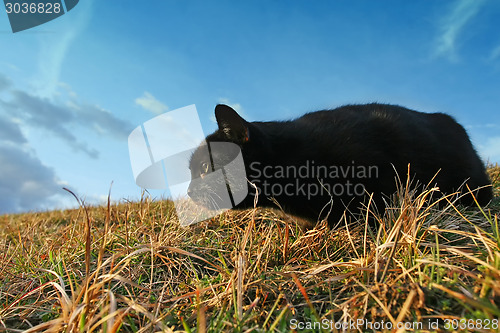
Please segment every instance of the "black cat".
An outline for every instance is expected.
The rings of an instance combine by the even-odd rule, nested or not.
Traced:
[[[440,113],[424,113],[393,105],[375,104],[361,105],[348,105],[332,110],[312,112],[292,121],[266,122],[247,122],[228,106],[219,104],[214,109],[219,129],[205,139],[210,148],[204,144],[193,153],[190,162],[192,180],[187,194],[196,202],[212,208],[242,208],[253,207],[256,188],[258,189],[258,206],[281,206],[284,211],[311,221],[327,218],[330,226],[334,226],[345,212],[357,214],[369,195],[373,193],[373,202],[380,209],[384,208],[384,198],[397,192],[398,178],[404,185],[409,171],[413,186],[437,185],[443,194],[450,194],[459,191],[461,195],[460,203],[469,205],[475,203],[466,186],[471,189],[480,204],[485,206],[492,198],[492,188],[484,166],[473,147],[464,128],[448,115]],[[209,173],[221,169],[239,153],[238,145],[243,156],[247,180],[254,184],[240,183],[238,188],[226,182],[203,180]],[[242,202],[219,200],[221,191],[232,193],[244,190],[242,186],[248,186],[248,194]],[[236,149],[216,149],[217,142],[230,142],[236,144]]]

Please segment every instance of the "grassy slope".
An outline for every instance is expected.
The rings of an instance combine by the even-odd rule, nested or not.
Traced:
[[[326,320],[337,323],[361,320],[377,323],[413,322],[425,324],[448,319],[471,319],[474,326],[486,325],[495,328],[495,319],[500,319],[500,237],[498,230],[500,167],[489,169],[496,186],[496,199],[488,211],[456,209],[451,206],[426,208],[424,201],[431,191],[416,198],[406,191],[387,213],[377,234],[360,226],[343,227],[332,231],[322,225],[305,233],[269,210],[231,211],[209,221],[183,228],[172,217],[172,203],[147,201],[66,211],[0,216],[0,330],[60,331],[141,332],[182,330],[203,332],[236,331],[288,331],[300,321],[311,323]],[[370,330],[365,326],[359,326],[360,331]]]

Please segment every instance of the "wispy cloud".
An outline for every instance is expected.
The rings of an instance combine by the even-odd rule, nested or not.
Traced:
[[[491,137],[487,140],[485,144],[481,145],[479,145],[479,151],[481,156],[484,160],[489,161],[495,163],[500,163],[500,136],[494,136],[496,137]]]
[[[10,132],[9,136],[21,138],[14,125],[14,120],[23,127],[46,131],[48,133],[61,139],[76,151],[83,152],[92,158],[97,158],[99,154],[97,149],[89,147],[85,141],[79,139],[74,133],[74,129],[79,127],[84,130],[91,130],[102,135],[112,136],[116,138],[125,140],[133,127],[130,123],[115,116],[110,112],[96,105],[79,101],[75,93],[71,94],[68,100],[60,101],[34,95],[21,90],[13,90],[9,92],[10,97],[7,101],[0,99],[0,106],[3,111],[10,121],[3,124],[0,121],[0,128],[3,127]]]
[[[0,92],[4,90],[5,90],[11,86],[11,80],[6,76],[0,73]]]
[[[67,109],[62,106],[53,104],[50,100],[29,94],[23,91],[16,90],[12,92],[12,99],[7,102],[2,102],[3,107],[7,110],[10,116],[16,118],[26,126],[44,130],[62,139],[74,149],[85,153],[92,158],[97,158],[98,154],[97,150],[89,148],[86,143],[79,141],[72,131],[67,125],[76,122],[76,114]]]
[[[444,57],[452,61],[458,60],[457,48],[457,44],[461,34],[468,23],[477,15],[484,3],[484,0],[462,0],[454,2],[454,6],[448,14],[442,19],[440,26],[440,33],[436,41],[436,45],[434,53],[435,57]]]
[[[36,93],[43,96],[52,96],[57,89],[59,84],[61,71],[67,54],[69,49],[78,36],[85,28],[90,20],[92,11],[92,6],[93,0],[79,2],[78,10],[73,10],[65,15],[71,15],[71,20],[67,20],[68,24],[56,34],[40,34],[40,52],[38,56],[38,70],[34,78]]]
[[[144,92],[142,96],[135,99],[135,103],[140,106],[144,109],[151,112],[156,114],[160,114],[168,110],[168,106],[164,104],[155,98],[152,94],[148,92]]]
[[[16,145],[22,145],[28,142],[27,141],[18,123],[12,119],[5,117],[0,117],[0,143],[10,142]]]
[[[490,61],[492,61],[496,60],[500,58],[500,45],[498,46],[491,51],[490,58],[489,56]]]
[[[0,73],[0,82],[7,82],[6,87],[0,96],[0,214],[4,213],[51,208],[59,205],[64,194],[61,190],[63,183],[56,174],[55,170],[46,165],[38,158],[29,141],[29,132],[36,129],[46,135],[55,137],[78,152],[82,152],[92,158],[96,158],[100,155],[97,147],[90,146],[85,135],[80,137],[74,132],[78,130],[84,133],[93,132],[104,137],[113,137],[125,141],[133,127],[130,123],[117,117],[110,112],[97,105],[80,100],[77,94],[67,85],[57,85],[64,88],[56,91],[57,99],[39,96],[19,89],[6,80],[1,80],[6,77]]]
[[[50,208],[57,204],[56,197],[61,191],[62,183],[57,177],[53,169],[49,168],[40,161],[33,152],[26,148],[18,145],[12,145],[2,141],[0,144],[0,162],[1,168],[0,173],[0,213],[9,213]]]

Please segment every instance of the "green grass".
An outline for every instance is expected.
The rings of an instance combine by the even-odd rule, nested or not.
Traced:
[[[415,331],[434,331],[434,324],[454,323],[470,325],[465,331],[491,331],[483,327],[495,328],[500,318],[500,237],[498,223],[500,208],[500,168],[491,166],[489,172],[495,184],[495,201],[484,210],[457,207],[443,199],[440,205],[428,205],[428,198],[434,193],[432,189],[419,196],[404,188],[374,230],[365,228],[363,223],[344,225],[336,230],[329,230],[324,222],[310,231],[303,231],[274,210],[257,209],[242,211],[231,211],[210,220],[183,228],[176,221],[172,203],[168,201],[153,202],[146,198],[141,201],[62,211],[0,216],[0,331],[57,332],[247,332],[330,331],[325,324],[365,321],[359,331],[369,331],[384,323],[377,331],[389,331],[388,324],[415,323]]]

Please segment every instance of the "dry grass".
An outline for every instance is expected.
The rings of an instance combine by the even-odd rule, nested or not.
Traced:
[[[460,208],[445,200],[439,205],[428,205],[428,199],[435,190],[417,196],[404,189],[381,220],[377,230],[366,229],[363,223],[345,225],[336,230],[329,230],[324,223],[306,232],[282,219],[272,210],[231,211],[211,220],[183,228],[176,222],[172,203],[167,201],[152,202],[146,198],[139,202],[52,212],[0,216],[0,330],[11,332],[162,332],[185,331],[208,332],[315,331],[331,331],[325,324],[358,323],[365,319],[365,325],[349,327],[344,331],[372,331],[366,323],[385,324],[376,331],[390,331],[388,324],[413,323],[422,331],[433,330],[432,324],[438,323],[440,332],[447,320],[468,320],[468,331],[492,331],[485,328],[487,321],[491,329],[500,317],[500,236],[498,227],[500,168],[491,166],[490,173],[495,182],[496,200],[485,210]],[[317,325],[309,330],[298,324]]]

